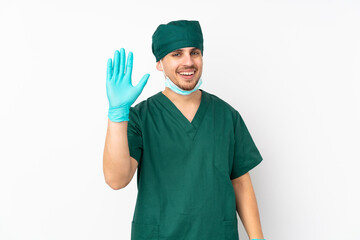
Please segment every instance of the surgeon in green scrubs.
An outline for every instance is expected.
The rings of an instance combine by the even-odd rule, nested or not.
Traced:
[[[152,37],[152,51],[156,59],[156,68],[163,73],[165,80],[165,89],[132,107],[132,105],[141,93],[150,76],[146,73],[135,87],[131,83],[133,56],[130,51],[125,65],[125,49],[115,51],[114,60],[108,59],[106,88],[109,102],[108,125],[103,161],[103,168],[106,182],[112,189],[121,189],[128,185],[137,170],[137,182],[138,194],[132,222],[131,240],[239,240],[238,231],[237,211],[250,239],[263,239],[258,208],[250,177],[248,172],[261,162],[262,158],[239,112],[223,100],[211,93],[200,88],[203,63],[203,35],[198,21],[179,20],[159,25]]]

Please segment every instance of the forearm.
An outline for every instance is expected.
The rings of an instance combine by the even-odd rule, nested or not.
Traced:
[[[251,181],[250,176],[247,172],[247,175],[242,176],[244,181],[233,183],[235,191],[236,197],[236,205],[237,211],[247,233],[250,239],[263,239],[264,237],[262,232],[259,213],[256,199],[254,190]]]
[[[108,119],[108,126],[105,143],[103,158],[103,169],[105,180],[108,185],[114,189],[119,189],[126,186],[131,170],[131,162],[129,150],[128,143],[127,133],[128,121],[117,122],[113,122]]]

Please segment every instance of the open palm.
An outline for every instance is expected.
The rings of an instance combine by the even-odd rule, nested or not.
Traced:
[[[125,67],[125,51],[122,47],[120,51],[116,50],[114,54],[114,60],[112,65],[112,58],[108,58],[107,67],[106,86],[107,96],[109,103],[109,117],[111,121],[111,112],[117,111],[117,108],[121,112],[128,112],[131,106],[136,100],[141,93],[150,75],[149,74],[145,74],[137,85],[133,87],[131,77],[132,73],[133,61],[133,56],[132,52],[129,53],[126,64],[126,70]]]

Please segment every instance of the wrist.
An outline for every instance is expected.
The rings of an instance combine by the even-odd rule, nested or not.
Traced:
[[[129,121],[129,116],[130,108],[128,107],[123,107],[115,108],[109,107],[108,113],[108,117],[112,122],[116,122]]]

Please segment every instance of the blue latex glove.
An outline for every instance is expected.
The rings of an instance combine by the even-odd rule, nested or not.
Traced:
[[[150,75],[149,74],[145,74],[137,85],[134,87],[131,82],[131,78],[133,63],[133,53],[129,52],[126,65],[126,72],[125,69],[125,52],[124,48],[120,48],[120,53],[117,49],[114,54],[113,66],[111,57],[108,60],[107,65],[106,88],[109,105],[108,118],[114,122],[129,121],[129,113],[131,105],[132,105],[141,93]]]

